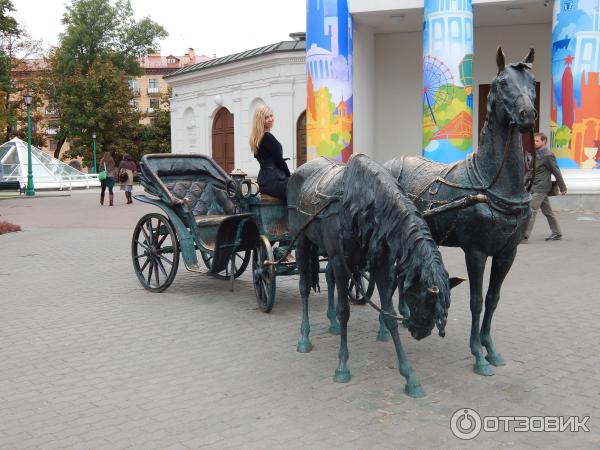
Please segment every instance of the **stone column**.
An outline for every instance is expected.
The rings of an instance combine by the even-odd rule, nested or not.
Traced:
[[[472,76],[473,42],[473,13],[471,0],[424,0],[423,59],[423,155],[435,161],[449,163],[463,159],[472,149],[473,109]]]
[[[353,22],[348,9],[347,0],[307,0],[307,159],[325,156],[346,162],[352,153],[353,114],[352,69],[352,50]]]

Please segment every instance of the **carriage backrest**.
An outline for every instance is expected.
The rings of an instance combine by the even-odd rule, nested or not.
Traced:
[[[218,214],[233,214],[235,209],[233,203],[227,196],[225,192],[226,183],[231,179],[226,172],[208,156],[196,154],[150,154],[143,157],[140,164],[140,180],[146,191],[161,198],[165,202],[173,204],[185,198],[190,200],[189,207],[191,212],[195,215]]]

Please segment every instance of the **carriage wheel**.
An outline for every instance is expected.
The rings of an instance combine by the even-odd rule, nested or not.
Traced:
[[[266,265],[265,261],[273,261],[273,253],[271,245],[268,239],[264,236],[260,236],[259,241],[253,252],[252,265],[253,282],[257,301],[259,307],[263,312],[268,313],[272,310],[275,301],[276,281],[276,271],[274,265]]]
[[[371,298],[374,291],[375,285],[374,279],[371,279],[369,271],[361,270],[359,277],[353,276],[349,281],[348,291],[349,301],[353,304],[365,305],[367,299]],[[366,294],[366,298],[364,297],[362,293]],[[357,284],[357,277],[359,282]]]
[[[250,261],[251,251],[247,250],[248,251],[236,252],[235,257],[234,265],[235,269],[234,274],[234,278],[238,279],[246,269]],[[212,266],[212,263],[214,258],[212,254],[204,252],[201,252],[201,256],[204,263],[206,267],[210,270]],[[211,274],[219,279],[230,279],[230,261],[224,270],[217,273]]]
[[[179,262],[179,247],[177,237],[173,227],[167,217],[157,213],[150,213],[143,216],[138,222],[133,233],[131,250],[134,269],[138,279],[144,288],[152,292],[162,292],[170,286],[176,275]]]

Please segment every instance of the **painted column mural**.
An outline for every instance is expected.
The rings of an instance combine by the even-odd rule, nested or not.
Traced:
[[[552,36],[552,86],[550,147],[554,153],[561,168],[600,169],[600,0],[555,0],[554,4]]]
[[[463,159],[472,149],[473,109],[472,76],[473,42],[473,13],[471,0],[425,0],[424,7],[423,56],[423,155],[435,161],[448,163]]]
[[[307,159],[313,159],[322,155],[346,162],[352,153],[353,113],[352,80],[352,36],[353,29],[352,18],[349,13],[347,0],[307,0],[307,53],[306,57],[307,71]]]

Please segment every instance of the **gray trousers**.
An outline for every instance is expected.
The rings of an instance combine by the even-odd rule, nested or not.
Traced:
[[[546,217],[550,228],[553,233],[562,234],[558,223],[551,206],[547,193],[541,193],[533,192],[530,206],[532,213],[525,235],[528,238],[531,234],[537,213],[540,208],[542,212]]]

